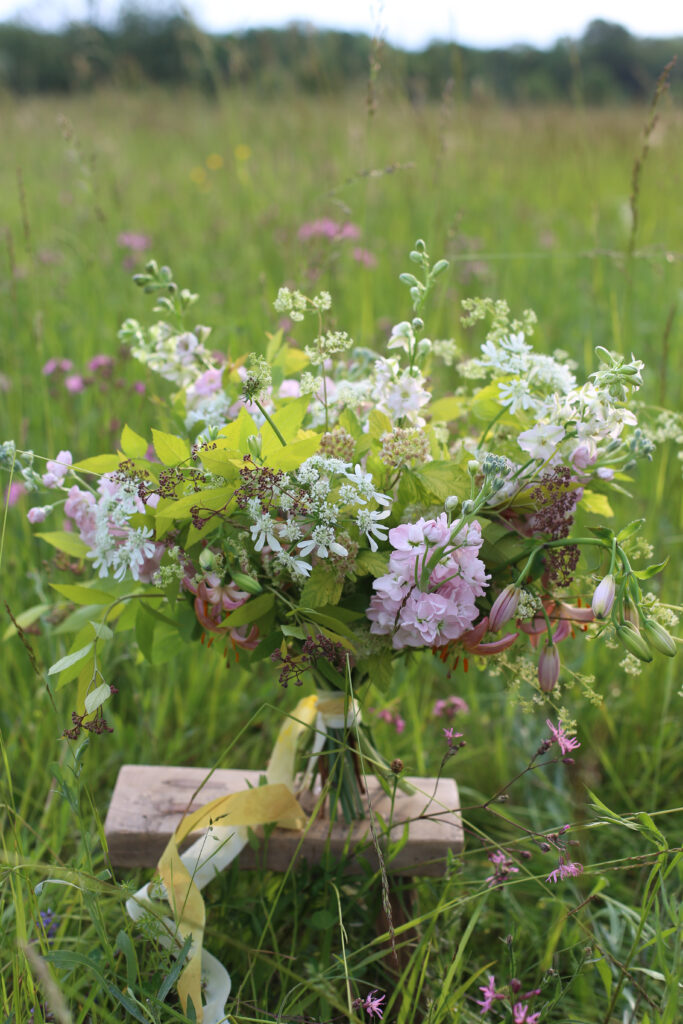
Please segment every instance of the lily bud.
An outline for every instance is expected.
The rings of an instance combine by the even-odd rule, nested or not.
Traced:
[[[234,583],[238,588],[252,595],[261,593],[262,588],[259,582],[251,576],[241,572],[233,572],[231,575]]]
[[[603,620],[607,618],[612,609],[616,593],[616,587],[614,575],[610,573],[601,580],[595,590],[592,599],[592,610],[596,619]]]
[[[660,653],[669,657],[674,657],[677,652],[675,640],[658,622],[652,619],[644,619],[641,628],[651,646]]]
[[[538,677],[540,688],[544,693],[550,693],[553,689],[559,677],[560,665],[560,658],[556,645],[547,640],[541,651],[538,664]]]
[[[648,642],[643,637],[639,630],[629,622],[624,622],[616,626],[617,637],[624,647],[631,653],[640,660],[647,663],[651,662],[653,658]]]
[[[496,632],[515,615],[519,602],[521,594],[520,588],[511,584],[505,587],[498,596],[494,602],[489,617],[489,628],[492,632]]]
[[[637,607],[630,599],[626,599],[624,603],[623,612],[624,620],[637,628],[639,625],[639,616]]]

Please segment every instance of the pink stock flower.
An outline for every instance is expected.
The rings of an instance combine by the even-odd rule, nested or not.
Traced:
[[[551,733],[554,742],[557,742],[563,755],[565,755],[578,748],[581,744],[576,738],[568,736],[562,726],[561,719],[555,727],[549,719],[545,721]]]
[[[78,374],[74,374],[66,377],[64,381],[64,386],[69,393],[74,394],[82,392],[86,386],[86,382],[82,375]]]
[[[20,481],[12,481],[12,482],[5,492],[5,502],[8,507],[12,507],[26,495],[28,491],[24,483]]]
[[[43,484],[48,488],[52,488],[60,485],[67,473],[69,468],[72,464],[73,460],[71,453],[67,450],[62,450],[58,454],[55,460],[48,460],[46,466],[46,472],[42,477]]]
[[[592,439],[587,439],[582,441],[574,450],[571,455],[571,461],[575,468],[580,470],[584,470],[595,463],[597,459],[597,447],[595,443]]]
[[[35,506],[28,510],[27,517],[29,522],[33,525],[44,522],[51,510],[51,506]]]
[[[222,369],[216,368],[209,368],[198,378],[192,387],[192,390],[195,396],[205,397],[221,390],[222,384]]]

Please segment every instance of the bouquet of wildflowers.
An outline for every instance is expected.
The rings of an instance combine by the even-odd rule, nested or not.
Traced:
[[[599,368],[580,383],[566,354],[539,355],[530,344],[536,318],[529,309],[513,320],[505,301],[465,300],[464,326],[488,325],[479,357],[459,362],[456,391],[442,393],[436,383],[458,359],[454,341],[426,338],[424,316],[429,296],[447,266],[445,259],[432,264],[422,240],[409,255],[415,271],[400,275],[411,295],[411,318],[396,324],[382,352],[363,346],[334,324],[331,296],[281,288],[274,302],[281,328],[267,337],[266,353],[233,360],[209,348],[210,328],[189,325],[197,296],[176,286],[170,269],[151,262],[134,281],[157,298],[153,309],[163,317],[149,327],[128,319],[119,332],[132,354],[174,387],[164,412],[165,428],[148,438],[125,426],[117,452],[78,459],[62,450],[39,473],[34,455],[3,445],[3,465],[48,499],[29,511],[29,521],[57,527],[37,534],[61,553],[61,567],[75,571],[75,581],[52,583],[58,614],[44,603],[20,616],[20,627],[49,613],[53,629],[72,638],[69,652],[49,669],[58,686],[78,681],[69,737],[108,730],[103,708],[113,691],[103,672],[103,648],[124,631],[133,631],[140,658],[158,666],[192,642],[221,643],[228,659],[270,660],[281,685],[300,685],[308,675],[332,709],[313,732],[304,785],[323,775],[348,820],[364,812],[358,795],[366,762],[381,774],[383,762],[357,704],[365,682],[386,689],[395,660],[421,651],[453,666],[472,657],[487,660],[529,687],[531,700],[554,700],[561,687],[561,647],[576,627],[621,648],[633,662],[676,653],[664,608],[641,592],[641,583],[664,566],[634,567],[640,522],[611,528],[610,491],[624,491],[637,460],[652,457],[653,443],[637,419],[633,398],[642,382],[643,362],[598,348]]]

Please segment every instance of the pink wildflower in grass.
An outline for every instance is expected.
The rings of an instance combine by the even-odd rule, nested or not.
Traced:
[[[382,1004],[386,998],[385,994],[377,996],[377,990],[371,990],[364,999],[359,998],[355,999],[352,1005],[354,1009],[363,1009],[371,1019],[376,1017],[381,1020],[383,1016],[383,1009]]]
[[[528,1004],[518,1002],[513,1005],[512,1014],[513,1012],[513,1024],[537,1024],[540,1017],[540,1011],[530,1014]]]
[[[48,376],[52,375],[56,372],[68,373],[73,367],[72,361],[67,359],[59,359],[52,357],[44,365],[42,369],[43,375]]]
[[[511,874],[519,873],[519,869],[514,864],[512,860],[505,854],[503,850],[498,849],[495,853],[490,854],[488,858],[494,867],[494,873],[485,879],[489,887],[493,887],[506,881]]]
[[[449,719],[453,718],[457,713],[465,714],[469,713],[469,707],[465,700],[456,695],[450,695],[449,697],[437,700],[433,705],[432,712],[432,717],[445,717]]]
[[[377,266],[377,260],[374,254],[368,250],[360,247],[354,247],[352,251],[352,258],[357,262],[368,268],[373,268]]]
[[[484,999],[475,1001],[481,1008],[480,1012],[482,1015],[486,1013],[492,1008],[494,1001],[505,999],[505,993],[496,991],[495,975],[488,975],[488,982],[486,986],[478,986],[483,995]]]
[[[322,218],[302,224],[298,232],[298,236],[299,240],[307,240],[313,237],[326,237],[332,239],[336,238],[340,229],[340,225],[335,221],[330,218]]]
[[[114,358],[105,354],[97,354],[88,362],[88,369],[92,372],[98,372],[107,373],[114,367]]]
[[[5,501],[7,506],[11,507],[18,503],[28,492],[28,491],[24,483],[20,481],[12,481],[12,482],[5,492]]]
[[[151,239],[146,234],[135,232],[121,232],[117,237],[117,241],[119,245],[133,252],[142,252],[148,249],[151,244]]]
[[[397,713],[387,708],[375,711],[374,712],[377,717],[388,724],[393,725],[397,734],[401,734],[405,729],[406,724],[402,717]]]
[[[581,746],[580,742],[574,737],[567,736],[562,726],[561,719],[555,727],[550,720],[546,720],[546,724],[550,730],[552,737],[552,742],[557,742],[563,755],[566,755]]]
[[[567,862],[564,854],[560,853],[558,867],[547,876],[546,881],[552,883],[556,883],[570,877],[579,877],[583,872],[583,865],[577,862]]]
[[[76,394],[82,392],[86,386],[86,382],[82,375],[78,374],[73,374],[66,377],[64,381],[64,385],[67,391],[72,394]]]
[[[136,393],[141,394],[145,394],[146,390],[146,385],[141,381],[135,381],[132,386],[132,388]]]

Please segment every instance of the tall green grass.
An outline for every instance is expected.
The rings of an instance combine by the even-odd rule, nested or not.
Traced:
[[[117,329],[125,315],[146,316],[146,300],[130,283],[118,232],[135,230],[152,236],[151,253],[201,296],[198,318],[215,326],[213,344],[233,355],[261,347],[277,322],[271,301],[282,283],[329,288],[339,325],[363,344],[380,346],[387,328],[408,313],[398,276],[416,236],[453,262],[427,325],[431,337],[455,336],[466,354],[480,343],[459,326],[459,300],[471,294],[490,294],[538,311],[538,346],[564,349],[586,370],[594,369],[593,345],[635,352],[648,362],[644,401],[680,408],[681,114],[664,102],[640,180],[638,234],[629,257],[631,168],[640,148],[645,110],[500,109],[453,104],[411,106],[382,97],[372,118],[362,98],[257,102],[246,92],[209,103],[195,96],[152,93],[1,102],[5,144],[0,174],[0,348],[7,389],[0,394],[0,435],[49,456],[66,447],[79,456],[110,450],[124,421],[141,432],[166,416],[131,389],[143,371],[121,357],[108,389],[71,394],[40,370],[49,357],[69,357],[80,371],[95,353],[118,354]],[[562,696],[583,742],[574,765],[524,774],[504,802],[481,809],[488,797],[523,768],[545,734],[543,709],[523,711],[478,665],[449,677],[439,662],[419,660],[397,676],[389,696],[408,723],[400,736],[378,723],[383,750],[419,774],[437,774],[442,754],[440,723],[429,718],[433,699],[457,691],[471,706],[461,725],[469,745],[444,769],[459,781],[468,831],[467,851],[443,880],[392,881],[406,920],[394,920],[400,963],[387,954],[388,935],[377,935],[380,882],[370,871],[350,881],[336,865],[298,869],[287,877],[229,870],[208,889],[207,947],[230,964],[239,993],[235,1021],[347,1019],[346,975],[355,996],[375,987],[387,993],[385,1019],[402,1023],[480,1020],[476,999],[489,971],[542,989],[543,1021],[674,1023],[680,994],[680,792],[678,662],[655,661],[634,679],[618,668],[621,654],[586,643],[571,667],[594,676],[604,704],[587,705],[576,686]],[[70,711],[68,690],[51,697],[16,637],[2,645],[0,717],[3,762],[0,1021],[42,1021],[44,1001],[61,1021],[186,1020],[174,1003],[164,1008],[154,1001],[170,965],[150,941],[131,949],[123,902],[142,874],[110,874],[100,826],[118,767],[125,762],[263,767],[282,713],[292,708],[296,694],[279,690],[271,673],[250,677],[204,648],[157,670],[138,664],[135,649],[121,649],[107,672],[121,691],[112,706],[113,736],[95,738],[78,758],[60,737]],[[671,443],[639,472],[633,496],[614,503],[619,522],[646,515],[648,539],[670,560],[663,596],[680,605],[681,473]],[[529,861],[514,853],[519,871],[503,889],[487,889],[490,851],[535,849],[510,820],[538,832],[572,822],[585,875],[554,887],[543,880],[553,865],[537,851]],[[7,511],[1,593],[15,613],[40,599],[46,583],[39,570],[49,554],[27,527],[25,501]],[[356,222],[378,263],[373,270],[353,261],[351,243],[298,241],[299,224],[323,215]],[[60,637],[29,636],[41,667],[63,654]],[[50,939],[36,922],[48,905],[59,915],[58,934]],[[35,884],[55,875],[79,887],[49,885],[36,896]],[[346,931],[347,966],[341,959],[341,927]],[[221,156],[223,167],[208,169],[210,154]]]

